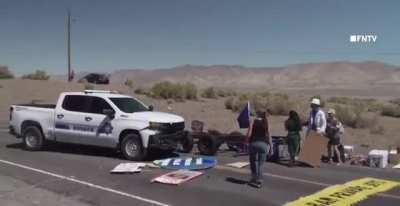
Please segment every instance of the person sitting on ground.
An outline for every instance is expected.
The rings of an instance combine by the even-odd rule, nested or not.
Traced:
[[[290,155],[290,159],[289,166],[291,167],[295,165],[295,158],[299,151],[300,147],[300,131],[302,130],[302,126],[298,113],[295,111],[291,110],[289,113],[289,117],[285,122],[285,128],[288,132],[287,136],[288,150]]]
[[[329,141],[327,146],[329,163],[332,163],[333,153],[335,151],[337,156],[338,164],[338,165],[343,162],[342,161],[340,155],[339,148],[338,148],[340,144],[342,135],[344,134],[344,129],[342,123],[336,118],[334,109],[329,109],[328,112],[327,124],[326,131],[326,136],[328,137]]]
[[[323,135],[325,134],[326,126],[326,119],[324,111],[321,109],[320,100],[321,99],[313,98],[310,105],[311,109],[308,121],[307,122],[307,137],[311,131],[314,131],[318,133],[319,134]]]
[[[249,185],[254,187],[261,188],[263,179],[262,178],[262,165],[266,160],[267,156],[272,150],[272,139],[270,136],[270,131],[267,116],[267,112],[257,111],[257,116],[251,123],[247,133],[247,142],[249,142],[249,157],[251,172],[252,176],[250,182],[249,180]]]

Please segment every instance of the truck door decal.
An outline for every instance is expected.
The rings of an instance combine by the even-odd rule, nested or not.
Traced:
[[[112,125],[111,124],[111,120],[110,118],[106,116],[100,124],[97,129],[96,133],[96,137],[100,135],[98,134],[105,133],[107,135],[111,134],[113,129]]]
[[[57,129],[64,129],[69,130],[70,129],[68,124],[66,123],[60,122],[56,122],[55,127]]]

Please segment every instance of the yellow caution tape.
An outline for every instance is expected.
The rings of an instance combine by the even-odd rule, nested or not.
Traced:
[[[299,198],[299,199],[289,203],[285,204],[285,206],[344,206],[353,205],[358,202],[367,198],[372,195],[389,190],[395,187],[400,186],[400,182],[384,180],[380,179],[372,178],[364,178],[348,182],[342,185],[336,185],[326,188],[321,191],[311,195],[304,197]]]

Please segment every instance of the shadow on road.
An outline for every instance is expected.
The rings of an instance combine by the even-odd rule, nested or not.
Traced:
[[[231,183],[238,184],[242,185],[250,183],[246,180],[243,180],[231,177],[227,177],[226,180],[226,181]]]
[[[275,160],[273,163],[284,166],[288,167],[299,167],[312,168],[312,166],[306,163],[298,161],[296,161],[296,163],[292,166],[289,163],[289,161],[279,161],[275,162]]]
[[[83,145],[63,143],[53,142],[49,142],[41,151],[58,153],[83,155],[90,156],[94,156],[111,158],[124,159],[121,152],[114,149],[108,148],[99,147]],[[152,161],[158,159],[162,159],[172,157],[177,157],[180,155],[175,153],[168,151],[155,150],[155,151],[150,152],[146,161]],[[14,143],[12,144],[6,145],[6,148],[24,150],[24,143]]]

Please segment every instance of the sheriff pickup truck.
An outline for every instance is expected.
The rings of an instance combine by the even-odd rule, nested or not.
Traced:
[[[47,141],[51,141],[89,145],[114,148],[121,151],[124,157],[129,160],[138,161],[143,160],[151,149],[155,148],[165,150],[172,151],[180,147],[183,152],[187,152],[191,150],[193,146],[193,140],[185,130],[185,123],[183,118],[176,115],[160,112],[154,112],[152,106],[147,106],[137,99],[130,96],[124,95],[109,91],[95,90],[86,90],[83,92],[65,92],[60,94],[56,105],[44,104],[23,104],[10,106],[9,127],[10,133],[14,135],[18,138],[22,138],[25,148],[33,151],[42,149]]]

